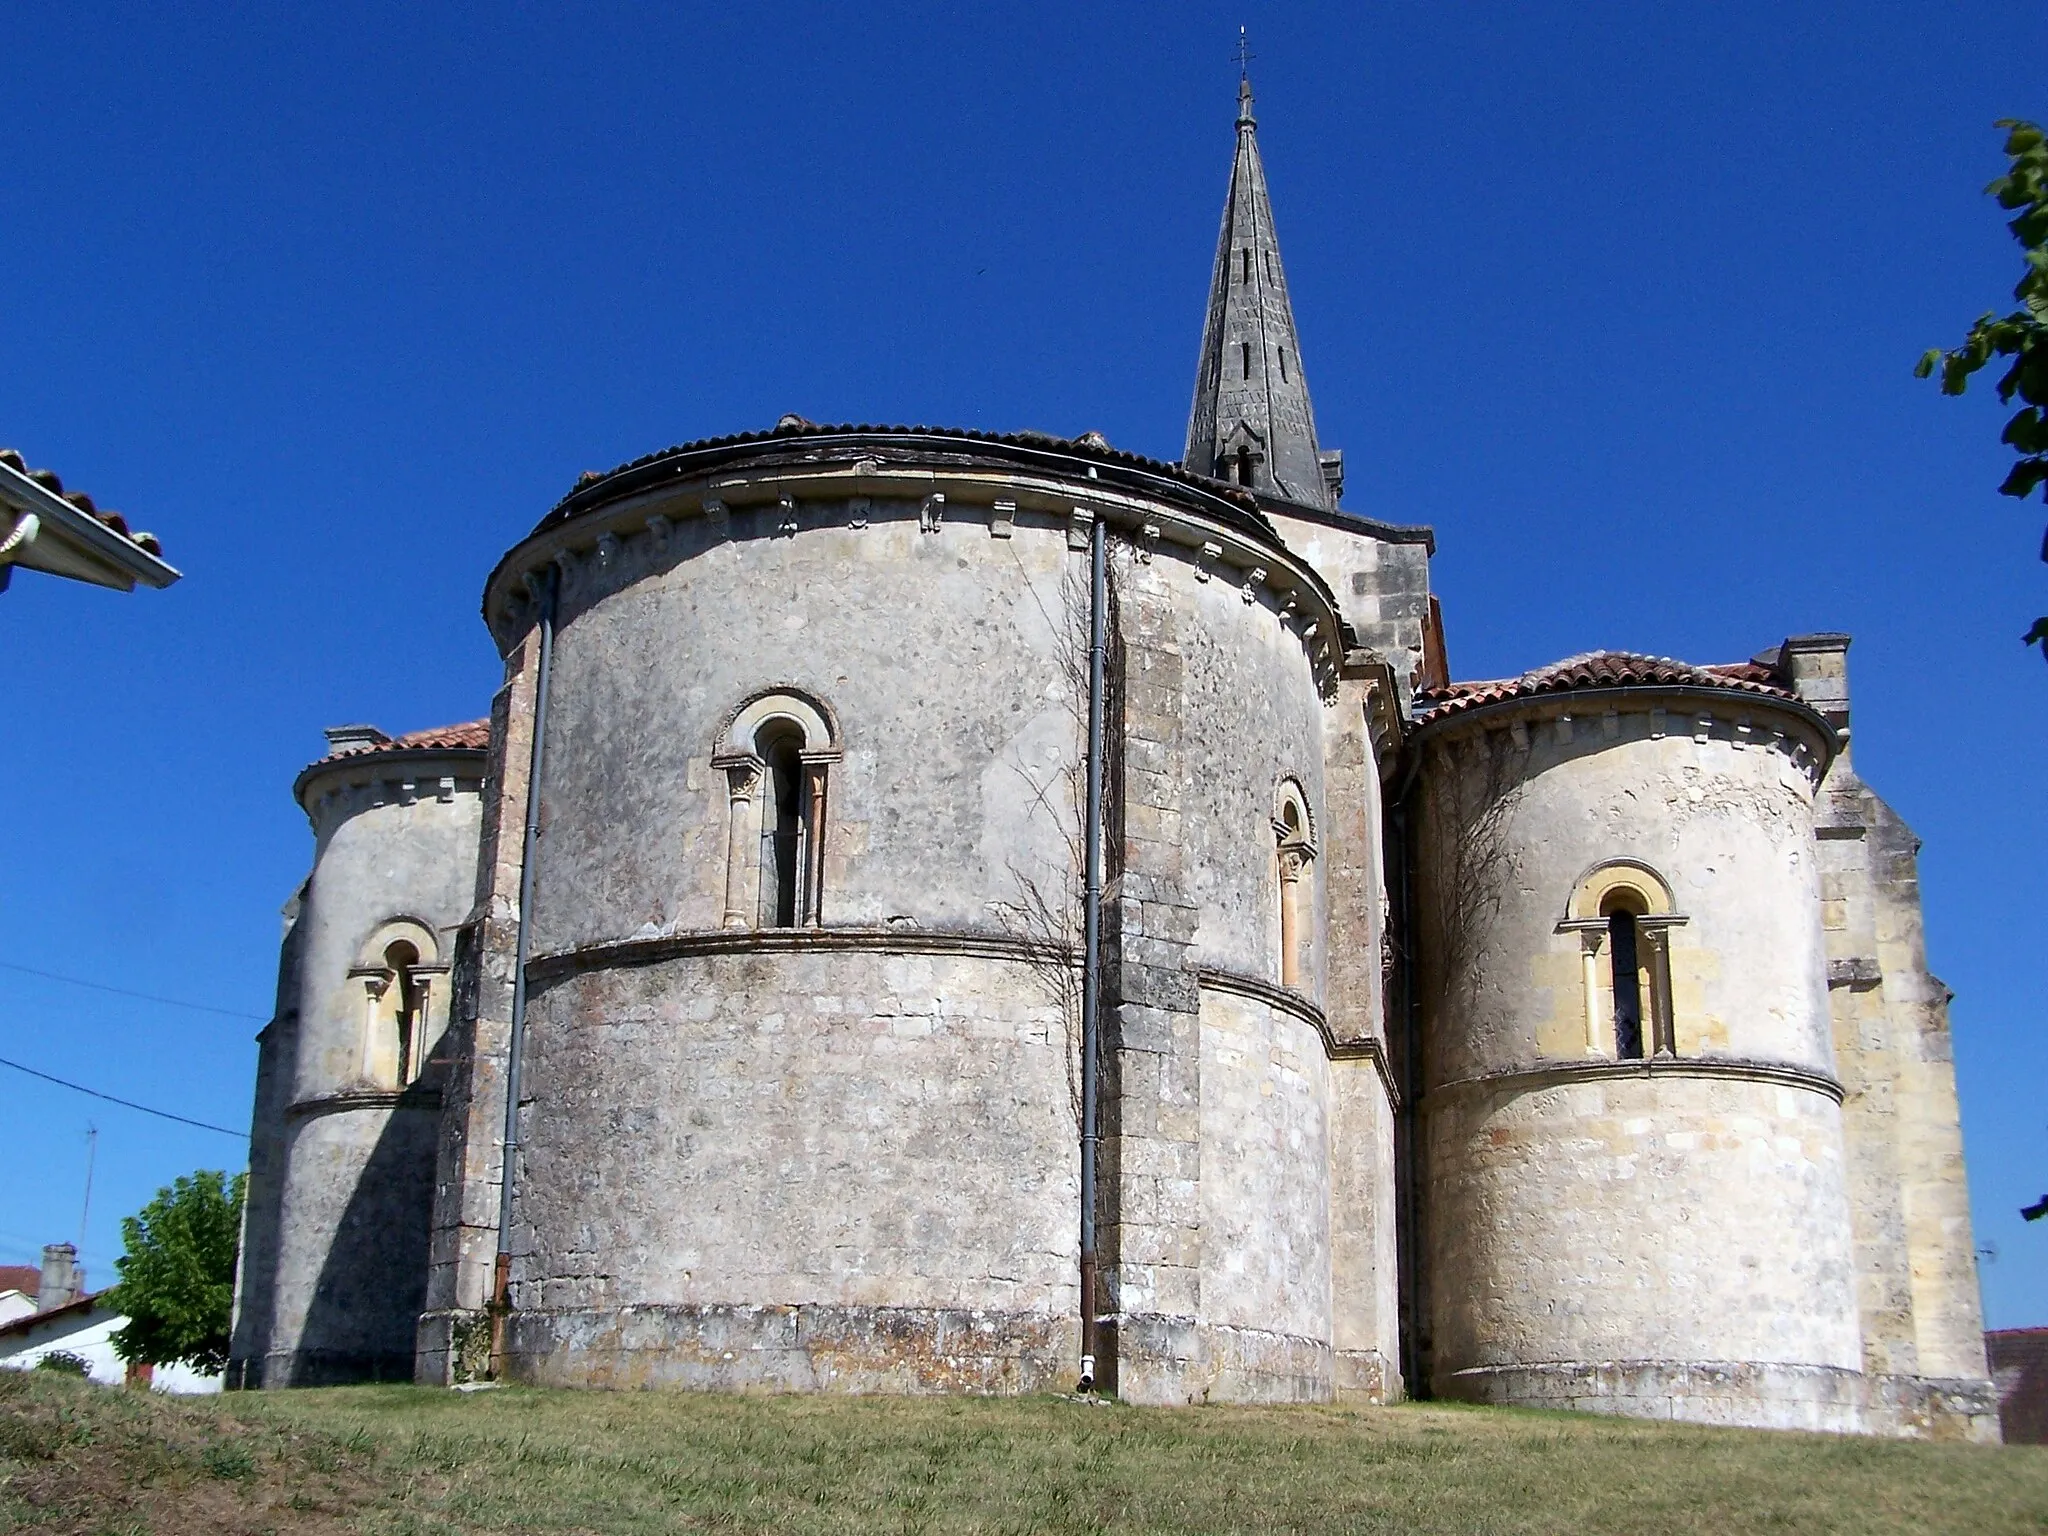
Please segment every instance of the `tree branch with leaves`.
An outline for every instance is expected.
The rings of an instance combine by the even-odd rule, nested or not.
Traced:
[[[125,1252],[116,1262],[118,1281],[108,1301],[129,1320],[112,1338],[116,1351],[125,1361],[162,1366],[182,1360],[201,1370],[219,1371],[227,1361],[237,1255],[246,1175],[204,1170],[176,1179],[137,1214],[122,1221]]]
[[[2026,269],[2013,293],[2022,307],[2001,317],[1987,311],[1954,350],[1931,349],[1919,360],[1915,376],[1927,378],[1938,370],[1943,394],[1963,395],[1970,378],[1996,357],[2012,359],[1996,388],[2001,402],[2011,404],[2016,395],[2023,404],[2007,423],[2001,440],[2021,456],[1999,488],[2001,494],[2024,500],[2039,489],[2048,502],[2048,134],[2032,122],[2005,118],[1996,125],[2008,131],[2005,152],[2011,159],[2011,169],[1985,189],[2003,208],[2016,214],[2007,225],[2025,252]],[[2022,643],[2039,646],[2048,659],[2048,615],[2036,619]],[[2048,563],[2048,534],[2044,534],[2041,558]]]

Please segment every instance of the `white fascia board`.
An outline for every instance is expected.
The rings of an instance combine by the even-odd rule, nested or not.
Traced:
[[[17,514],[33,513],[41,524],[33,542],[13,557],[14,564],[130,591],[137,581],[154,588],[164,588],[180,579],[180,572],[6,463],[0,463],[0,503]],[[59,550],[44,550],[44,542],[55,540]]]

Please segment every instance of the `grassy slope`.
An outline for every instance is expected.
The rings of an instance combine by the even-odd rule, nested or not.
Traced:
[[[0,1528],[56,1533],[247,1533],[729,1530],[999,1532],[1308,1531],[1678,1533],[2048,1531],[2048,1450],[1924,1445],[1633,1424],[1592,1418],[1442,1407],[1142,1410],[1058,1400],[844,1399],[498,1392],[454,1394],[395,1387],[237,1395],[215,1402],[178,1402],[37,1374],[0,1373]]]

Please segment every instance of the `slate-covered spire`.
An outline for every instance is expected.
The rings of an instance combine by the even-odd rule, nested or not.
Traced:
[[[1184,463],[1189,470],[1245,484],[1262,493],[1333,509],[1341,486],[1341,453],[1320,454],[1257,138],[1248,75],[1240,83],[1235,155],[1216,256]]]

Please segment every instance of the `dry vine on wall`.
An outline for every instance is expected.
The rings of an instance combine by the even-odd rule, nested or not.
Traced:
[[[1423,776],[1425,835],[1422,840],[1423,910],[1432,962],[1425,969],[1425,1016],[1438,1021],[1455,1012],[1472,1024],[1481,976],[1492,946],[1494,925],[1517,864],[1510,833],[1530,752],[1527,743],[1517,743],[1511,733],[1494,731],[1475,738],[1434,746]]]
[[[1067,746],[1055,768],[1043,769],[1029,763],[1012,763],[1036,818],[1042,817],[1059,832],[1063,853],[1056,865],[1008,866],[1015,897],[991,905],[998,923],[1027,946],[1027,963],[1039,989],[1061,1020],[1070,1112],[1078,1135],[1081,1116],[1080,1052],[1082,1015],[1085,864],[1086,747],[1088,722],[1090,581],[1086,561],[1070,561],[1063,572],[1057,614],[1038,602],[1051,638],[1052,663],[1068,725]],[[1036,598],[1039,588],[1026,577],[1030,589]]]

